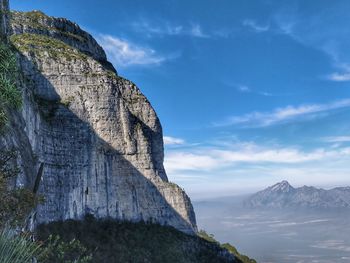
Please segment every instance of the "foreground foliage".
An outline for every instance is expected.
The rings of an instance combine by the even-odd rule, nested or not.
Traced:
[[[0,232],[0,263],[25,263],[30,262],[33,257],[40,256],[41,250],[40,245],[32,241],[28,236],[22,235],[16,235],[10,230],[6,228]]]
[[[0,44],[0,128],[4,126],[7,122],[8,118],[6,111],[6,107],[16,108],[16,109],[20,107],[22,103],[22,99],[20,91],[17,88],[16,83],[18,75],[17,59],[14,51],[5,42],[1,41]]]
[[[161,263],[219,263],[232,262],[232,257],[227,250],[225,250],[215,243],[209,242],[197,236],[187,235],[171,227],[166,227],[153,224],[141,223],[119,222],[108,220],[101,221],[88,217],[83,221],[77,221],[71,220],[63,222],[57,222],[46,225],[41,225],[38,229],[37,233],[39,241],[48,239],[50,235],[59,235],[64,241],[68,242],[73,239],[79,240],[84,247],[88,248],[88,253],[92,255],[92,262],[97,263],[119,263],[131,262],[136,263],[140,262]]]

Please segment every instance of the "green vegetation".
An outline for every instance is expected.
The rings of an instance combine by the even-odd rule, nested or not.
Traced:
[[[29,233],[25,234],[16,232],[10,229],[12,228],[16,229],[24,227],[27,218],[31,211],[42,199],[36,196],[31,190],[23,188],[19,189],[13,189],[9,188],[9,184],[12,179],[18,175],[19,169],[15,164],[17,156],[16,150],[2,150],[0,153],[0,198],[1,202],[0,211],[0,263],[25,263],[29,262],[31,258],[36,257],[40,262],[57,263],[86,263],[91,262],[91,257],[86,253],[87,249],[76,240],[71,240],[68,242],[61,241],[59,237],[49,237],[46,241],[41,243],[33,242]]]
[[[0,231],[0,263],[25,263],[30,262],[33,257],[40,256],[41,250],[40,245],[36,243],[31,241],[30,237],[26,235],[19,235],[8,229],[3,229],[5,230]]]
[[[28,189],[23,188],[19,189],[12,189],[8,187],[10,181],[15,178],[18,174],[19,170],[15,163],[17,155],[16,151],[12,150],[2,150],[0,153],[0,198],[1,202],[0,211],[0,229],[7,225],[16,225],[14,226],[22,225],[30,212],[36,205],[40,200]]]
[[[6,108],[9,107],[19,109],[22,103],[22,99],[20,91],[17,88],[16,83],[18,76],[17,61],[16,56],[13,50],[4,42],[0,42],[0,128],[2,128],[6,123],[8,119],[8,116],[6,112]]]
[[[15,150],[2,150],[0,153],[0,198],[1,202],[0,211],[0,262],[5,263],[21,263],[28,262],[33,256],[37,256],[39,254],[40,248],[39,244],[33,243],[28,236],[15,233],[8,228],[13,227],[23,226],[26,218],[36,204],[38,200],[34,194],[27,189],[11,189],[9,186],[9,182],[18,175],[19,170],[15,163],[17,155]]]
[[[39,22],[48,18],[44,13],[40,11],[34,10],[35,11],[25,12],[20,12],[14,11],[16,12],[11,12],[11,16],[12,20],[16,20],[22,23],[23,24],[26,22],[31,26],[38,29],[42,29],[44,28],[41,22]]]
[[[228,243],[224,243],[226,244],[222,244],[221,246],[226,249],[232,254],[236,256],[238,259],[242,261],[242,263],[257,263],[254,259],[250,259],[248,256],[240,254],[235,247]]]
[[[68,242],[73,239],[78,240],[88,249],[88,254],[92,254],[92,262],[97,263],[101,262],[116,263],[132,262],[135,263],[147,262],[158,263],[219,263],[231,262],[224,255],[231,255],[226,251],[215,243],[209,242],[197,236],[187,235],[171,227],[167,227],[154,224],[143,223],[117,222],[113,220],[97,220],[90,216],[83,221],[75,221],[71,220],[63,222],[57,222],[46,225],[41,225],[37,231],[37,238],[40,240],[47,240],[52,235],[59,235],[63,241]]]
[[[26,25],[35,29],[38,30],[54,32],[65,37],[71,38],[81,42],[87,42],[87,39],[79,35],[70,32],[64,31],[58,28],[53,26],[56,23],[50,23],[47,21],[54,20],[54,18],[47,15],[40,11],[34,10],[35,11],[25,12],[21,12],[15,11],[11,12],[11,17],[12,23],[17,23],[21,25]]]
[[[64,58],[68,61],[77,60],[87,60],[88,56],[84,54],[60,40],[43,35],[24,33],[26,34],[12,35],[10,38],[10,40],[17,49],[22,52],[34,52],[35,56],[39,58],[47,56],[48,55],[52,59],[56,60]]]
[[[204,230],[200,230],[198,234],[200,237],[208,241],[216,244],[227,250],[243,263],[255,263],[257,262],[253,259],[250,259],[248,256],[242,255],[238,252],[236,248],[230,244],[229,243],[221,244],[215,239],[214,235],[206,233]]]
[[[92,257],[88,254],[88,250],[77,240],[73,239],[71,241],[67,242],[62,241],[60,237],[51,235],[44,243],[45,247],[42,254],[39,258],[39,262],[60,263],[87,263],[92,262]]]
[[[72,96],[70,96],[65,99],[60,101],[60,104],[66,107],[66,108],[70,108],[68,107],[70,106],[73,101],[74,103],[75,98]]]
[[[87,250],[78,240],[72,240],[69,242],[60,241],[60,237],[56,236],[57,237],[50,236],[46,242],[34,242],[29,233],[24,233],[26,234],[16,232],[8,228],[0,230],[0,263],[29,263],[35,257],[39,263],[91,263],[92,259],[90,255],[87,255]]]

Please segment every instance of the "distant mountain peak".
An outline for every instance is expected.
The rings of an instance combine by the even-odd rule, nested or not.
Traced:
[[[340,187],[329,190],[319,189],[312,186],[306,186],[295,188],[290,185],[288,181],[282,181],[259,192],[253,195],[244,202],[244,206],[252,208],[260,208],[264,207],[273,208],[287,208],[291,207],[296,208],[350,208],[350,187]]]
[[[276,192],[291,192],[289,191],[294,190],[294,188],[290,185],[288,181],[284,180],[284,181],[278,183],[270,187],[270,190]]]

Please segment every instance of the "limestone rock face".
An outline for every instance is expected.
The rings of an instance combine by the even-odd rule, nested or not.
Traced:
[[[23,170],[17,181],[18,185],[33,185],[40,165],[44,166],[39,192],[46,200],[37,209],[36,224],[57,220],[79,219],[90,213],[98,218],[111,218],[133,221],[149,221],[172,226],[184,232],[192,233],[196,231],[196,222],[192,205],[186,193],[175,184],[169,183],[163,165],[164,154],[162,129],[158,117],[147,99],[133,83],[117,75],[116,71],[106,58],[105,52],[89,34],[80,29],[78,25],[64,19],[48,17],[39,11],[25,13],[13,12],[11,22],[11,41],[20,53],[19,58],[22,77],[20,84],[23,94],[24,104],[20,115],[14,113],[6,135],[1,138],[0,144],[7,147],[19,147],[20,157],[18,161]]]

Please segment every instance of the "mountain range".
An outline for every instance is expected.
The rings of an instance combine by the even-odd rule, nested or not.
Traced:
[[[295,188],[286,181],[282,181],[259,192],[251,196],[244,201],[244,206],[248,208],[318,208],[322,209],[337,208],[350,208],[350,187],[339,187],[328,190],[318,188],[311,186],[306,186]]]

